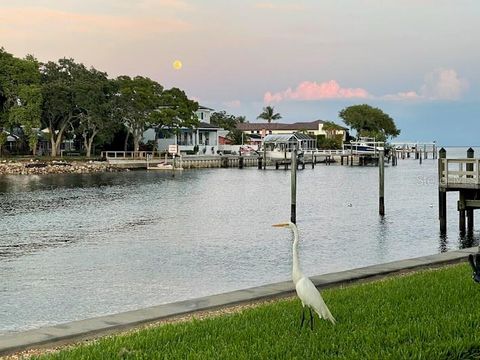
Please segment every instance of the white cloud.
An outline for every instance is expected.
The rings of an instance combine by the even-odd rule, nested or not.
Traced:
[[[452,69],[448,69],[438,68],[426,75],[424,83],[421,88],[420,91],[421,96],[428,99],[443,100],[455,100],[459,99],[464,91],[468,88],[468,84],[466,80],[459,77],[456,71]]]
[[[383,99],[390,100],[457,100],[461,97],[463,93],[468,87],[468,82],[464,79],[459,77],[456,71],[452,69],[437,68],[431,72],[427,73],[424,78],[424,82],[419,91],[412,91],[400,92],[396,94],[391,94],[383,96]]]

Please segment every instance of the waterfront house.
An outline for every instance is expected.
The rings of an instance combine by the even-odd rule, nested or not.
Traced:
[[[268,135],[264,137],[263,142],[267,153],[267,157],[275,159],[290,159],[290,154],[295,147],[300,151],[312,151],[316,149],[316,140],[308,135],[298,132],[293,133],[275,134]]]
[[[213,155],[217,153],[219,144],[219,136],[223,129],[210,123],[211,114],[214,110],[204,106],[200,106],[195,114],[200,122],[198,128],[181,128],[174,132],[170,129],[166,128],[158,129],[157,142],[158,151],[166,151],[169,145],[178,145],[180,153]],[[155,129],[151,128],[144,132],[143,139],[144,142],[155,141]]]
[[[321,135],[328,136],[331,131],[327,133],[323,128],[327,121],[319,120],[309,122],[298,122],[290,124],[284,123],[241,123],[237,125],[237,129],[241,130],[246,134],[259,136],[263,138],[268,135],[275,134],[283,134],[302,133],[314,136]],[[344,127],[340,127],[338,130],[334,131],[335,135],[341,135],[344,142],[346,140],[348,133],[348,129]]]

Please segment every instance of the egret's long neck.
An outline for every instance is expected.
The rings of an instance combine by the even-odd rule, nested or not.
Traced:
[[[293,248],[293,262],[292,275],[292,279],[295,284],[303,277],[303,273],[301,271],[299,262],[298,251],[298,244],[299,240],[298,231],[296,227],[293,227],[292,229],[294,237]]]

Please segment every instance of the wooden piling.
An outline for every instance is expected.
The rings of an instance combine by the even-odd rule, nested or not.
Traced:
[[[384,160],[384,149],[379,152],[379,204],[379,212],[380,216],[384,216],[385,215],[384,194],[384,171],[385,167]]]
[[[441,235],[446,234],[447,228],[447,201],[446,190],[439,189],[439,209],[440,231]],[[446,150],[442,147],[439,152],[438,166],[439,176],[439,181],[441,181],[444,170],[443,166],[442,159],[446,159]]]
[[[262,157],[259,157],[258,160],[258,169],[261,170],[262,168]]]
[[[266,157],[266,145],[264,140],[263,145],[263,168],[265,171],[266,167],[267,160]]]
[[[474,225],[474,210],[473,208],[469,208],[466,210],[467,214],[467,226],[468,234],[472,234],[473,233]],[[473,159],[474,157],[474,149],[470,147],[467,151],[467,158],[469,158]],[[474,164],[466,164],[466,171],[470,171],[473,172],[474,168]]]
[[[238,159],[238,167],[239,169],[243,169],[244,165],[244,160],[243,156],[240,156]]]
[[[460,191],[458,207],[459,215],[459,231],[461,236],[465,236],[466,224],[466,220],[465,199],[465,195],[464,191]]]
[[[469,207],[466,211],[467,219],[467,230],[469,235],[472,234],[473,234],[474,226],[474,209],[470,208]]]
[[[291,159],[292,163],[291,170],[291,221],[292,223],[296,223],[296,198],[297,176],[297,151],[296,146],[295,148],[291,154]]]

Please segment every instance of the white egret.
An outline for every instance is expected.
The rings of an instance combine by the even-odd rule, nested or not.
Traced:
[[[297,294],[302,303],[302,313],[301,326],[302,328],[305,320],[305,306],[309,307],[311,329],[313,330],[313,325],[314,317],[312,313],[312,309],[317,313],[319,317],[330,321],[335,324],[335,320],[324,301],[320,293],[310,279],[302,273],[299,262],[298,251],[298,245],[299,239],[297,226],[293,223],[285,223],[273,225],[275,227],[289,227],[293,233],[293,256],[292,279],[295,285]]]

